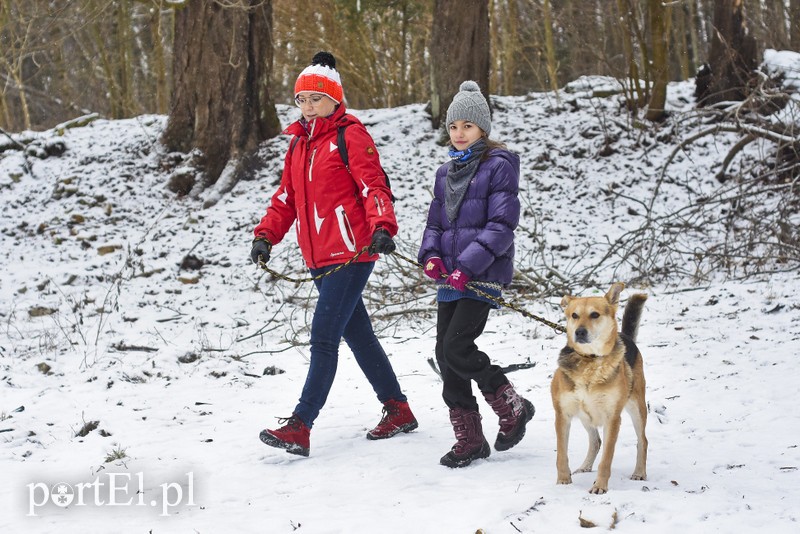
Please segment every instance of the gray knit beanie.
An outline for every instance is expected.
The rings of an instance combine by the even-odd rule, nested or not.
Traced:
[[[488,104],[480,91],[480,86],[474,81],[468,80],[461,83],[459,91],[454,97],[447,111],[446,120],[446,126],[449,127],[454,122],[458,120],[463,120],[471,122],[475,124],[484,131],[487,137],[491,134],[491,116]]]

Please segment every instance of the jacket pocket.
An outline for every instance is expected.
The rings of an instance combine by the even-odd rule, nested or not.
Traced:
[[[351,226],[346,214],[343,206],[340,205],[335,208],[335,212],[341,236],[345,245],[350,252],[355,252],[356,248],[355,237]]]

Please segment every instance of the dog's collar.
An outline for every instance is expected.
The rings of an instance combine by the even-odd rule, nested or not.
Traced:
[[[600,355],[592,354],[585,354],[578,351],[573,348],[569,346],[565,349],[581,357],[590,359],[594,359],[602,357]]]

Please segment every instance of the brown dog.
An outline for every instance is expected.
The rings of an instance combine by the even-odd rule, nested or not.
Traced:
[[[607,492],[612,460],[620,428],[623,407],[630,414],[638,440],[636,465],[631,480],[646,480],[646,460],[648,443],[645,434],[647,414],[642,356],[635,344],[638,325],[646,295],[637,293],[630,297],[624,311],[622,332],[618,333],[616,315],[620,294],[624,287],[624,283],[614,283],[604,297],[563,297],[561,305],[565,312],[567,323],[567,345],[561,352],[551,385],[551,392],[555,413],[555,425],[557,440],[557,484],[570,484],[572,480],[568,459],[568,445],[571,420],[577,416],[589,434],[589,448],[584,462],[575,472],[590,472],[602,444],[597,428],[603,426],[605,444],[598,468],[597,478],[589,493],[600,494]]]

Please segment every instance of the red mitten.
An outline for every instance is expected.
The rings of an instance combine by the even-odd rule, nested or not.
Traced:
[[[458,269],[455,269],[449,276],[446,281],[447,285],[448,284],[457,290],[463,293],[466,289],[466,286],[470,280],[468,276]]]
[[[439,280],[444,275],[448,274],[442,260],[438,257],[431,257],[426,263],[424,267],[424,274],[429,277],[435,280]]]

